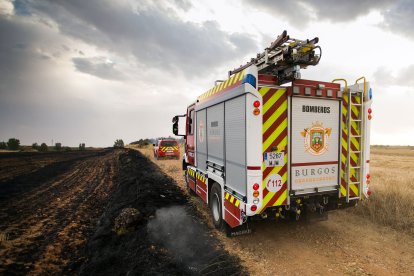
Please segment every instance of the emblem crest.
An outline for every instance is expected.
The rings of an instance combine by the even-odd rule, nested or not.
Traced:
[[[324,128],[322,123],[318,122],[314,122],[310,128],[307,128],[299,134],[304,137],[304,146],[306,151],[314,155],[321,155],[328,150],[328,141],[331,134],[332,130],[331,128]]]

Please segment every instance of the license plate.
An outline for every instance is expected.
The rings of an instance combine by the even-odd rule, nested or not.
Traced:
[[[264,155],[264,162],[266,167],[284,166],[284,153],[282,152],[265,152]]]

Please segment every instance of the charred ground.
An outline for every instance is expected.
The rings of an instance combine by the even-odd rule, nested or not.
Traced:
[[[239,259],[228,254],[199,216],[195,208],[188,202],[187,198],[170,177],[166,176],[157,166],[138,152],[130,150],[99,150],[99,151],[44,154],[7,154],[0,157],[0,268],[0,274],[94,274],[105,275],[178,274],[182,275],[201,274],[246,274],[239,263]],[[115,221],[123,211],[132,209],[138,214],[124,231],[116,231]]]
[[[220,275],[242,274],[243,270],[238,259],[228,254],[210,232],[207,226],[201,222],[195,209],[188,205],[187,198],[170,177],[161,172],[159,168],[138,152],[131,150],[120,156],[120,170],[115,182],[116,188],[94,235],[88,245],[88,251],[89,261],[84,264],[81,274],[86,275],[93,274],[106,275],[123,274],[133,275],[152,274],[187,275],[198,274],[207,275],[211,274]],[[141,216],[127,233],[118,235],[113,231],[115,219],[124,208],[135,208],[140,212]]]

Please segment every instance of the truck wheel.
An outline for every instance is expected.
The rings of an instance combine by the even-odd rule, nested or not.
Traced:
[[[224,222],[222,216],[222,205],[221,192],[221,188],[219,184],[218,183],[214,183],[211,189],[210,194],[210,205],[213,221],[214,226],[218,229],[223,230],[224,228]]]

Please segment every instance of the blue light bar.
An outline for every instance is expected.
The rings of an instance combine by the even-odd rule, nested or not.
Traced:
[[[255,89],[256,87],[256,77],[254,75],[250,74],[247,74],[243,77],[242,84],[247,83],[251,84]]]
[[[370,88],[369,91],[369,99],[372,99],[372,88]]]

